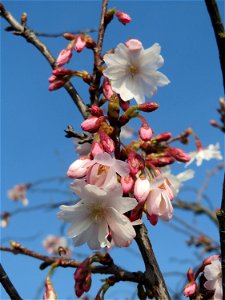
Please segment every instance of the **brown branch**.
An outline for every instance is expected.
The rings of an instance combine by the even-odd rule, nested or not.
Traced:
[[[224,90],[225,92],[225,32],[224,28],[220,15],[217,5],[217,4],[215,0],[205,0],[205,1],[207,8],[211,21],[215,36],[219,53],[220,63],[221,68],[222,72],[223,82]]]
[[[23,300],[22,299],[18,293],[16,289],[9,278],[2,265],[1,263],[0,265],[0,281],[5,290],[11,299],[19,300]]]
[[[138,246],[143,258],[146,270],[144,274],[145,275],[145,279],[144,284],[149,297],[155,296],[155,299],[162,300],[169,300],[170,298],[163,276],[160,270],[154,254],[152,246],[149,239],[147,230],[144,224],[143,224],[139,226],[135,226],[136,233],[136,237],[135,239],[138,245]]]
[[[26,27],[21,25],[11,14],[11,13],[6,10],[2,3],[0,3],[0,16],[1,16],[11,25],[12,29],[16,35],[22,36],[29,43],[30,43],[36,47],[46,59],[50,65],[53,70],[55,67],[55,58],[46,46],[46,45],[41,42],[32,30]],[[79,95],[77,91],[71,82],[67,82],[64,86],[64,87],[81,113],[84,118],[87,118],[88,114],[88,109],[86,105]]]
[[[77,268],[82,262],[75,260],[66,258],[58,257],[52,257],[40,254],[36,252],[24,247],[20,244],[16,242],[11,242],[12,247],[0,246],[0,251],[9,252],[16,255],[18,254],[25,255],[42,261],[44,262],[40,265],[40,269],[44,269],[54,263],[57,263],[57,266],[65,268],[71,267],[72,268]],[[90,267],[93,274],[110,274],[115,276],[118,281],[126,281],[140,283],[144,283],[144,276],[142,272],[130,272],[123,269],[119,267],[112,262],[108,265],[91,265]]]
[[[173,204],[174,207],[182,209],[191,211],[195,213],[196,214],[203,214],[209,217],[211,221],[213,221],[214,224],[218,226],[218,222],[217,220],[216,213],[210,210],[205,207],[204,208],[201,204],[194,202],[187,202],[180,200],[175,200]]]

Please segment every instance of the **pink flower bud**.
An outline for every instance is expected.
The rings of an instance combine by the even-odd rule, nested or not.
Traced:
[[[166,132],[159,134],[152,139],[153,140],[159,142],[165,141],[169,140],[172,136],[173,135],[169,132]]]
[[[64,33],[63,36],[65,39],[70,40],[70,41],[75,39],[76,37],[74,34],[70,33]]]
[[[89,110],[92,115],[96,117],[98,117],[103,116],[103,110],[99,107],[95,105],[92,105],[90,109]]]
[[[76,42],[74,46],[75,51],[79,53],[80,52],[85,48],[86,44],[86,43],[83,38],[79,35],[77,38]]]
[[[130,51],[138,51],[136,50],[140,51],[143,47],[142,44],[139,40],[135,39],[129,39],[125,44]]]
[[[85,278],[84,282],[83,283],[83,288],[84,292],[88,292],[90,289],[92,281],[91,274],[90,270]]]
[[[115,150],[115,145],[113,140],[102,130],[100,130],[100,138],[103,148],[105,151],[106,152],[110,154]]]
[[[150,191],[150,184],[149,180],[145,177],[144,178],[140,177],[135,181],[134,190],[134,195],[136,199],[140,202],[144,202],[146,199]]]
[[[121,177],[121,181],[120,181],[122,186],[123,192],[123,193],[127,194],[128,193],[132,190],[134,183],[134,179],[129,175],[128,175],[124,177]]]
[[[75,283],[75,293],[78,298],[79,298],[83,295],[84,291],[83,289],[83,285],[81,281],[79,281]]]
[[[84,177],[87,173],[88,169],[88,167],[85,167],[85,164],[91,160],[88,158],[84,158],[82,159],[78,159],[73,162],[70,166],[67,172],[67,176],[71,178],[76,179]]]
[[[150,163],[157,167],[161,167],[165,166],[169,164],[172,164],[175,160],[171,157],[158,157],[160,158],[153,159],[149,162],[152,162]]]
[[[104,121],[106,117],[103,116],[98,118],[99,117],[92,116],[90,117],[81,123],[81,128],[85,131],[89,131],[87,132],[93,133],[97,132],[101,124],[101,122],[103,122]]]
[[[119,11],[117,11],[116,14],[115,14],[119,21],[124,25],[125,25],[131,22],[132,19],[131,18],[129,15],[123,12]]]
[[[157,109],[158,107],[159,109],[159,105],[155,102],[148,102],[138,105],[138,109],[144,112],[151,112]]]
[[[153,133],[151,128],[146,124],[144,126],[142,125],[143,126],[139,129],[139,133],[140,137],[142,140],[147,142],[148,141],[151,139]]]
[[[154,227],[158,222],[158,216],[153,214],[151,215],[150,216],[147,212],[147,218]]]
[[[59,68],[54,70],[53,69],[52,74],[56,76],[62,76],[71,75],[75,72],[74,71],[67,69],[61,68]]]
[[[197,283],[195,281],[191,281],[193,282],[190,282],[185,286],[184,291],[184,293],[183,291],[185,297],[189,297],[194,295],[197,289]]]
[[[48,82],[51,83],[52,83],[57,80],[57,77],[54,75],[53,75],[49,77]]]
[[[56,61],[55,65],[57,66],[61,66],[69,62],[72,56],[72,49],[70,48],[66,48],[68,49],[63,49],[59,54],[56,60]]]
[[[171,155],[172,156],[177,160],[182,162],[186,162],[190,161],[191,158],[185,153],[182,149],[173,147],[168,147],[167,150]]]
[[[91,149],[91,153],[94,158],[95,156],[96,155],[100,153],[103,153],[104,152],[103,147],[104,146],[100,145],[102,144],[96,141],[95,140],[92,144]]]
[[[145,166],[145,164],[142,157],[134,151],[130,151],[128,155],[128,163],[130,168],[130,172],[132,175],[136,175],[137,174],[139,170],[143,170]]]
[[[65,81],[63,80],[56,80],[54,81],[49,85],[48,90],[51,91],[56,90],[64,86],[65,85]]]
[[[192,268],[189,268],[187,274],[187,278],[189,283],[190,282],[194,281],[195,276],[193,271]]]
[[[103,86],[102,85],[103,91],[103,93],[107,100],[111,100],[110,99],[113,95],[113,91],[111,87],[111,85],[109,81],[106,77],[104,77]]]

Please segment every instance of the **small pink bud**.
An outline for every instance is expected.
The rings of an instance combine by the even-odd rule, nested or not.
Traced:
[[[74,46],[75,51],[79,53],[80,52],[85,48],[86,44],[86,43],[83,38],[79,35],[77,38],[76,42]]]
[[[110,99],[113,95],[114,92],[113,91],[111,87],[111,85],[109,81],[106,77],[104,77],[103,86],[102,85],[104,96],[105,96],[107,100],[111,100]]]
[[[150,189],[150,184],[149,180],[145,177],[144,178],[140,177],[135,181],[134,190],[134,195],[136,199],[140,202],[144,202],[146,199],[149,193]]]
[[[158,222],[158,216],[153,214],[151,215],[147,213],[147,218],[154,227]]]
[[[155,102],[148,102],[138,105],[138,109],[144,112],[151,112],[159,108],[159,105]]]
[[[186,162],[190,161],[191,158],[185,153],[182,149],[174,147],[168,147],[167,150],[171,155],[172,156],[177,160],[182,162]]]
[[[52,73],[53,75],[58,76],[72,75],[74,72],[74,71],[67,69],[61,68],[59,68],[52,71]]]
[[[111,154],[115,149],[115,145],[113,140],[102,130],[100,130],[100,138],[103,148],[107,153]]]
[[[56,60],[56,61],[55,65],[58,66],[62,66],[70,61],[70,60],[72,56],[72,49],[70,48],[66,48],[68,49],[63,49],[59,54]]]
[[[128,162],[130,169],[131,176],[132,175],[136,175],[140,169],[142,172],[143,168],[144,170],[145,164],[142,157],[134,151],[130,151],[128,155]]]
[[[189,283],[190,282],[194,281],[195,276],[193,271],[192,268],[189,268],[187,274],[187,278]]]
[[[54,75],[53,75],[49,77],[48,82],[51,83],[52,83],[57,80],[57,77]]]
[[[92,105],[90,109],[89,110],[92,115],[96,117],[98,117],[103,116],[103,110],[99,107],[95,105]]]
[[[71,178],[76,179],[84,177],[87,174],[88,168],[89,167],[85,167],[86,163],[90,161],[90,159],[88,158],[84,158],[82,159],[78,159],[73,162],[70,166],[67,172],[67,176]]]
[[[123,12],[119,11],[117,11],[116,14],[115,14],[119,21],[124,25],[125,25],[131,22],[132,19],[131,18],[129,15]]]
[[[70,41],[75,39],[76,37],[74,34],[70,33],[64,33],[63,36],[65,39],[70,40]]]
[[[84,280],[83,284],[83,288],[84,292],[88,292],[90,289],[92,281],[91,274],[91,272],[88,272],[88,273]]]
[[[89,131],[87,132],[93,133],[97,132],[101,124],[105,119],[105,117],[104,116],[100,117],[99,118],[95,116],[92,116],[90,117],[81,123],[81,128],[85,131]]]
[[[146,124],[143,126],[142,124],[142,126],[139,130],[139,134],[141,139],[146,142],[150,140],[152,136],[153,133],[151,128]]]
[[[165,132],[160,134],[159,134],[152,139],[155,141],[160,142],[169,140],[172,136],[173,135],[169,132]]]
[[[197,290],[197,283],[195,281],[191,281],[193,282],[190,282],[185,286],[184,291],[184,293],[183,291],[185,297],[189,297],[194,295]]]
[[[64,86],[65,85],[65,81],[63,80],[56,80],[54,81],[49,85],[48,90],[51,91],[56,90]]]
[[[129,39],[125,44],[130,51],[138,51],[136,50],[140,51],[143,47],[142,44],[139,40],[135,39]]]
[[[134,184],[134,180],[130,175],[126,175],[128,176],[121,177],[121,183],[123,191],[123,193],[127,194],[128,193],[132,190]]]
[[[174,158],[170,157],[161,157],[154,159],[150,160],[151,164],[152,164],[157,167],[161,167],[171,164],[175,161]]]
[[[104,152],[103,147],[104,146],[100,145],[102,144],[96,141],[93,141],[91,148],[91,153],[94,158],[97,154],[102,153]]]

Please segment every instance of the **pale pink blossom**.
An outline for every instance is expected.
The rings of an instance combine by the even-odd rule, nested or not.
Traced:
[[[104,151],[103,147],[101,143],[97,141],[93,141],[92,145],[91,146],[91,153],[94,158],[97,154],[101,153],[105,152]]]
[[[195,281],[191,281],[193,282],[190,282],[185,286],[184,291],[184,293],[183,291],[185,297],[189,297],[195,294],[197,290],[197,283]]]
[[[106,152],[110,154],[110,153],[114,152],[115,148],[115,145],[113,140],[102,130],[100,130],[100,138],[103,148],[105,151]]]
[[[80,178],[84,177],[87,173],[88,171],[88,167],[86,167],[87,162],[90,162],[91,160],[91,159],[87,157],[85,158],[81,158],[74,161],[70,166],[67,172],[67,176],[74,179]]]
[[[21,201],[24,206],[28,205],[27,193],[28,185],[26,184],[19,184],[8,190],[8,195],[9,199],[13,200],[14,201]]]
[[[113,53],[105,54],[103,59],[108,67],[102,73],[111,81],[112,90],[120,95],[123,101],[128,101],[134,98],[138,104],[144,103],[145,99],[145,95],[151,97],[157,92],[157,86],[163,86],[169,83],[168,77],[156,70],[163,65],[163,59],[160,53],[160,48],[159,44],[155,44],[151,47],[145,50],[142,46],[141,42],[132,38],[125,44],[119,44]]]
[[[150,183],[148,179],[148,178],[144,177],[146,178],[139,177],[135,182],[134,187],[134,195],[136,199],[140,202],[144,202],[147,198],[150,191]]]
[[[69,48],[63,49],[59,54],[56,60],[56,66],[62,66],[70,61],[70,60],[72,56],[72,49],[71,47]]]
[[[82,36],[81,38],[80,34],[77,38],[77,39],[74,46],[75,51],[79,53],[80,52],[85,48],[86,44],[86,43],[83,38]]]
[[[214,290],[214,294],[212,298],[210,299],[215,300],[221,300],[223,299],[222,290],[222,272],[221,263],[219,259],[216,258],[211,261],[211,264],[206,265],[203,272],[206,279],[206,282],[204,283],[204,287],[209,290]]]
[[[116,14],[115,14],[119,21],[124,25],[125,25],[131,22],[132,19],[131,18],[129,15],[121,11],[116,11]]]
[[[151,190],[147,198],[146,203],[146,209],[148,214],[151,215],[156,215],[160,218],[166,221],[168,221],[172,218],[173,214],[173,209],[170,198],[168,194],[165,190],[158,188],[156,188]]]
[[[60,247],[64,248],[68,255],[69,252],[70,254],[69,246],[67,240],[63,237],[61,237],[53,235],[48,235],[43,241],[43,243],[42,243],[45,250],[50,254],[58,255],[59,253],[59,249]]]
[[[110,234],[113,240],[115,245],[120,247],[127,246],[132,241],[136,234],[131,222],[124,214],[125,213],[133,209],[137,204],[136,199],[128,197],[122,197],[123,192],[120,184],[117,184],[112,191],[105,191],[93,185],[87,184],[81,180],[77,180],[73,185],[73,190],[81,200],[72,206],[68,206],[64,205],[60,206],[61,211],[58,215],[59,218],[67,222],[72,223],[67,232],[68,236],[73,239],[75,246],[78,246],[87,243],[91,249],[97,249],[101,247],[110,247],[111,243],[108,238]]]
[[[191,152],[187,155],[189,155],[191,159],[190,160],[185,166],[186,167],[190,164],[195,160],[196,160],[196,165],[199,166],[201,165],[203,160],[207,160],[207,161],[214,158],[215,159],[222,160],[223,158],[219,149],[220,147],[219,143],[215,144],[216,145],[211,144],[207,147],[205,148],[201,148],[196,151]]]

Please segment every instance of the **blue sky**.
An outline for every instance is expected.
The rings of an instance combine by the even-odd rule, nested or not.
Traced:
[[[170,78],[171,84],[160,89],[153,100],[160,104],[160,109],[146,117],[156,133],[171,131],[175,136],[189,127],[193,128],[205,146],[219,142],[223,153],[223,136],[218,130],[210,126],[209,119],[219,119],[216,110],[223,90],[217,49],[211,24],[203,1],[111,1],[108,7],[115,7],[130,14],[133,22],[125,27],[115,19],[107,30],[103,47],[105,51],[130,38],[139,38],[146,49],[157,41],[162,47],[162,54],[166,62],[160,70]],[[79,124],[82,120],[70,98],[63,89],[53,92],[48,92],[48,78],[51,73],[50,66],[34,47],[21,38],[4,31],[7,24],[1,19],[1,68],[2,72],[1,89],[1,110],[2,114],[1,133],[1,160],[2,164],[1,183],[1,196],[2,210],[12,210],[21,207],[20,203],[12,203],[6,198],[7,189],[18,183],[35,181],[41,178],[48,178],[54,176],[64,176],[70,163],[76,158],[72,141],[64,138],[64,130],[68,124],[72,124],[75,129],[80,130]],[[4,1],[5,6],[18,20],[22,12],[28,12],[28,26],[35,31],[53,33],[98,27],[101,1]],[[185,242],[187,237],[171,229],[167,224],[161,222],[155,227],[149,227],[149,231],[159,264],[163,272],[178,271],[185,272],[191,264],[197,263],[193,249],[187,248]],[[4,241],[8,238],[18,240],[26,246],[44,253],[40,242],[48,233],[57,234],[62,223],[56,218],[57,210],[29,212],[19,214],[12,219],[10,226],[1,232]],[[47,273],[38,269],[39,263],[30,258],[1,253],[1,259],[6,270],[24,299],[34,299]],[[53,279],[59,299],[73,299],[73,269],[68,270],[57,270]],[[143,268],[134,242],[131,249],[116,249],[112,251],[115,262],[133,271]],[[28,193],[30,205],[67,200],[70,196],[53,193]],[[92,71],[92,55],[87,49],[80,54],[74,54],[69,67],[80,70]],[[220,207],[222,172],[213,177],[206,192],[213,203],[213,207]],[[199,221],[190,214],[186,214],[175,210],[175,215],[185,218],[191,225],[207,228],[207,233],[216,239],[217,233],[213,224],[207,223],[206,218]],[[219,161],[211,161],[203,164],[201,168],[196,169],[196,178],[186,185],[197,188],[202,185],[206,172],[217,165]],[[123,299],[135,292],[135,286],[124,283],[108,292],[108,298]],[[67,44],[63,38],[41,38],[48,46],[55,57]],[[73,82],[83,98],[88,102],[87,86],[76,78]],[[196,194],[184,190],[179,196],[188,201],[196,200]],[[180,279],[176,277],[166,277],[169,286],[175,288]],[[87,247],[75,248],[75,255],[92,253]],[[98,277],[90,294],[94,296],[101,284]],[[183,165],[173,166],[176,173],[184,170]],[[219,8],[224,17],[224,2],[219,0]],[[190,152],[194,146],[193,141],[185,149]],[[3,290],[0,299],[8,299]],[[62,186],[69,191],[69,181]],[[49,186],[58,188],[59,182]],[[92,36],[96,38],[96,32]],[[28,240],[23,239],[28,236]]]

